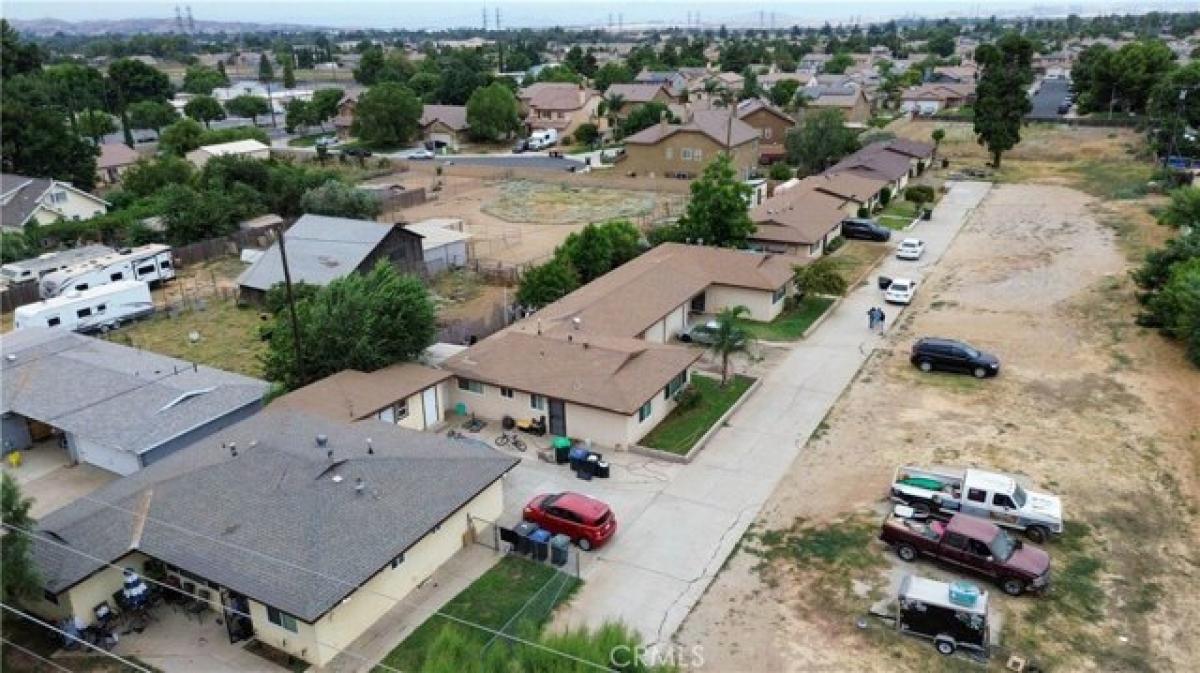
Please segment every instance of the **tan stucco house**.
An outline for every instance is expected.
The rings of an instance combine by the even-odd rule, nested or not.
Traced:
[[[747,306],[750,320],[771,321],[783,310],[785,298],[794,292],[793,268],[806,259],[684,244],[663,244],[545,307],[524,320],[446,360],[442,366],[457,376],[449,391],[450,402],[486,419],[546,417],[548,431],[620,449],[635,444],[675,407],[675,393],[685,385],[702,350],[672,343],[692,323],[733,305]]]
[[[33,532],[31,556],[44,585],[44,594],[28,608],[48,621],[72,617],[81,627],[95,622],[98,605],[118,611],[124,568],[171,588],[162,590],[179,600],[199,600],[228,622],[231,639],[255,639],[320,668],[330,662],[473,538],[475,521],[494,521],[503,513],[503,476],[518,462],[476,442],[465,442],[373,421],[346,423],[288,410],[267,410],[95,492],[42,518]]]
[[[558,133],[560,138],[573,133],[581,124],[590,123],[601,125],[602,119],[598,114],[599,105],[602,99],[599,93],[594,90],[572,83],[560,83],[540,82],[521,89],[518,95],[527,130],[555,129]]]
[[[121,143],[102,143],[100,147],[100,155],[97,159],[97,181],[102,184],[115,184],[120,181],[122,175],[139,160],[140,156],[136,151]]]
[[[760,136],[760,163],[768,163],[783,159],[786,155],[784,143],[787,132],[796,126],[796,120],[785,111],[760,98],[751,98],[738,103],[737,110],[738,119],[756,129]]]
[[[652,83],[618,83],[610,85],[604,93],[604,100],[611,100],[613,96],[620,96],[622,101],[620,108],[613,113],[617,116],[624,117],[637,107],[652,102],[657,102],[668,106],[676,100],[668,90],[665,83],[656,82]]]
[[[759,131],[748,124],[731,116],[726,109],[695,111],[689,120],[679,124],[670,124],[664,120],[624,139],[625,153],[616,165],[622,174],[650,178],[668,178],[691,179],[698,177],[709,161],[722,153],[729,153],[739,176],[743,179],[750,177],[755,171],[759,156]]]
[[[344,370],[279,397],[271,403],[271,410],[287,409],[323,416],[337,421],[350,422],[372,419],[415,430],[434,430],[440,427],[444,417],[445,401],[447,397],[446,381],[452,377],[449,372],[413,363],[401,363],[370,372]]]
[[[458,150],[460,140],[465,139],[465,135],[469,127],[465,106],[447,105],[425,105],[419,123],[423,140],[432,143],[437,147],[446,147],[452,150]]]
[[[933,150],[933,144],[905,139],[895,139],[872,143],[849,155],[827,170],[826,174],[840,174],[849,173],[881,181],[896,195],[907,186],[909,179],[918,175],[924,170],[931,158]]]
[[[817,86],[800,88],[798,95],[803,96],[806,102],[796,113],[802,121],[809,112],[826,109],[835,109],[841,112],[847,126],[856,127],[864,127],[872,117],[872,106],[863,88],[855,85],[846,84],[837,86]]]

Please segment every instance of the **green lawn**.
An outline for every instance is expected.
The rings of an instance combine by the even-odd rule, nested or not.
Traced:
[[[829,297],[809,296],[801,299],[795,307],[787,309],[769,323],[740,319],[737,325],[753,338],[768,341],[794,341],[800,339],[806,329],[832,305],[834,299]]]
[[[692,447],[753,383],[756,379],[736,374],[726,387],[721,387],[719,380],[712,377],[696,375],[691,378],[690,386],[700,394],[699,403],[687,409],[676,408],[639,443],[644,446],[682,455],[687,453]]]
[[[500,630],[528,602],[524,615],[516,621],[525,626],[540,629],[548,620],[554,607],[568,600],[581,583],[576,577],[561,574],[551,566],[508,555],[445,605],[441,612]],[[431,647],[444,629],[454,630],[473,648],[482,648],[492,637],[489,633],[434,615],[419,626],[383,660],[383,664],[404,671],[420,671]],[[546,587],[534,600],[530,600],[542,587]],[[514,631],[511,625],[506,633]]]
[[[263,377],[262,357],[268,346],[259,336],[258,329],[263,322],[257,309],[238,307],[233,300],[209,299],[205,310],[187,310],[172,318],[161,312],[152,317],[112,332],[109,338],[114,342],[148,350],[229,371],[255,377]],[[193,342],[190,337],[193,331],[200,337]]]
[[[878,219],[881,224],[895,230],[902,229],[910,224],[917,215],[916,204],[901,198],[894,198],[884,210],[878,215]]]
[[[330,134],[322,133],[315,133],[317,134],[312,134],[300,136],[293,138],[288,141],[288,146],[293,147],[310,147],[314,146],[316,140]]]

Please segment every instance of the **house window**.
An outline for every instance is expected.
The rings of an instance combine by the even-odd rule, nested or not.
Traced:
[[[536,394],[530,394],[530,405],[532,409],[543,411],[546,409],[546,399],[544,396]]]
[[[395,569],[404,562],[405,556],[403,552],[402,552],[390,562],[390,568]]]
[[[298,632],[296,618],[289,614],[267,605],[267,613],[268,621],[282,628],[294,633]]]
[[[674,152],[672,147],[667,147],[665,150],[665,158],[672,161]]]
[[[394,406],[394,412],[396,423],[408,417],[409,413],[407,402],[407,400],[398,402]]]
[[[483,394],[483,386],[481,382],[464,378],[458,378],[458,389],[481,395]]]
[[[687,161],[692,161],[693,152],[690,148],[685,148],[681,150],[681,156],[682,160]]]
[[[786,284],[775,290],[772,296],[772,304],[777,303],[782,300],[785,296],[787,291],[787,286]]]
[[[513,389],[505,387],[500,387],[500,395],[505,398],[512,399],[514,395]]]
[[[64,203],[69,199],[65,191],[55,191],[50,193],[49,198],[50,202],[56,204]]]
[[[686,381],[687,372],[685,371],[680,373],[669,382],[665,388],[665,399],[670,399],[682,388]]]
[[[767,127],[763,129],[763,137],[769,140],[772,136],[772,129],[769,127]]]
[[[693,152],[693,159],[696,161],[701,161],[703,156],[702,149],[694,149]]]
[[[646,402],[639,410],[638,414],[639,418],[639,422],[643,422],[652,415],[652,400]]]

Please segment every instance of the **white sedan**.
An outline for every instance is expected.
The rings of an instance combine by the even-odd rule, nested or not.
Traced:
[[[884,292],[884,300],[889,303],[906,305],[911,303],[918,283],[914,280],[901,278],[893,279],[891,283]]]
[[[925,247],[924,242],[916,238],[907,238],[902,240],[896,250],[896,257],[903,260],[918,260],[923,254]]]
[[[434,152],[428,149],[419,149],[409,153],[406,157],[410,160],[432,160],[435,156]]]

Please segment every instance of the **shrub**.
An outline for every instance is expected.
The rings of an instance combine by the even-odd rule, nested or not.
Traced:
[[[829,258],[821,258],[809,264],[795,268],[795,282],[799,293],[806,295],[811,293],[829,295],[840,295],[845,293],[848,288],[848,282]]]
[[[702,393],[694,386],[688,386],[676,394],[675,399],[678,409],[685,412],[698,406],[702,399]]]
[[[580,144],[589,145],[595,142],[599,137],[599,129],[594,123],[584,123],[578,127],[575,134],[575,138]]]
[[[842,247],[845,243],[845,239],[839,235],[828,242],[825,247],[825,254],[831,254]]]
[[[866,218],[870,216],[870,209],[865,205],[859,207],[857,211],[857,216],[860,218]]]
[[[881,206],[885,207],[889,204],[892,197],[892,191],[890,187],[884,187],[879,194],[879,201]]]
[[[926,185],[914,185],[907,188],[905,192],[905,197],[908,201],[919,204],[928,203],[934,201],[935,193],[933,187]]]
[[[572,135],[564,135],[561,140],[561,145],[565,147],[574,144]]]
[[[768,175],[772,180],[783,181],[790,179],[793,175],[792,169],[782,162],[778,162],[771,165],[769,171]]]

